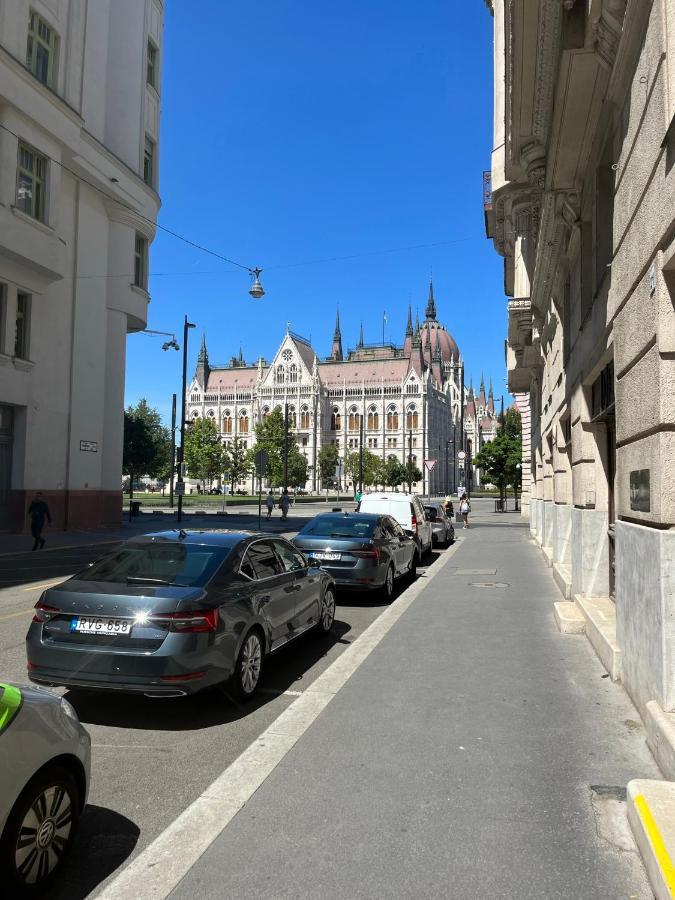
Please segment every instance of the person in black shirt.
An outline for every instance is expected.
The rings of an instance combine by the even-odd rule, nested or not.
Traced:
[[[31,520],[31,534],[34,539],[34,544],[32,550],[42,549],[45,545],[45,540],[41,534],[44,527],[45,517],[51,525],[51,515],[47,504],[43,499],[42,492],[38,491],[27,510]]]

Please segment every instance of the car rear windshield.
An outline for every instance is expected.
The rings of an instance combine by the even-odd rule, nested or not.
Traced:
[[[354,517],[335,518],[327,516],[318,516],[304,527],[300,534],[318,537],[371,537],[377,520]]]
[[[75,580],[98,582],[111,582],[133,584],[171,584],[183,586],[203,586],[209,581],[229,553],[229,548],[187,544],[177,542],[143,543],[128,543],[115,552],[97,561],[88,569],[75,576]]]

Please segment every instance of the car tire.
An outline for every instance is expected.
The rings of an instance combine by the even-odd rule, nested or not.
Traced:
[[[392,601],[394,594],[394,590],[395,572],[394,567],[391,563],[387,569],[384,582],[380,590],[382,600],[387,603]]]
[[[329,586],[325,590],[321,601],[318,620],[315,633],[319,636],[323,636],[331,632],[334,623],[336,602],[334,589]]]
[[[415,550],[412,557],[410,568],[408,571],[408,577],[411,583],[415,581],[417,576],[417,567],[419,558],[417,550]]]
[[[0,843],[0,868],[3,878],[3,887],[9,891],[5,896],[17,897],[24,896],[48,883],[62,865],[72,848],[80,816],[80,792],[74,776],[66,769],[56,764],[38,773],[23,790],[9,815]],[[22,848],[16,849],[23,833]]]
[[[257,688],[261,678],[264,654],[264,644],[263,637],[259,629],[255,628],[246,634],[239,653],[234,673],[231,680],[231,689],[234,696],[239,702],[245,702],[252,698]]]

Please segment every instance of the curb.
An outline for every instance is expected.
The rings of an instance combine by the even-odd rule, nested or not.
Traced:
[[[647,780],[632,780],[627,787],[627,808],[628,820],[649,878],[650,884],[657,900],[673,900],[675,896],[675,867],[672,862],[675,857],[675,784],[671,782]]]

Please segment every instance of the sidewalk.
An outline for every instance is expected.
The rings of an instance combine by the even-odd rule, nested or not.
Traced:
[[[620,686],[610,683],[587,641],[571,641],[556,631],[551,610],[558,593],[524,522],[517,515],[474,515],[474,529],[457,532],[463,543],[425,587],[310,726],[169,895],[174,900],[201,898],[440,898],[547,898],[645,898],[653,896],[626,824],[625,804],[615,797],[632,778],[659,778],[635,711]],[[176,858],[200,838],[183,832],[175,841]]]

